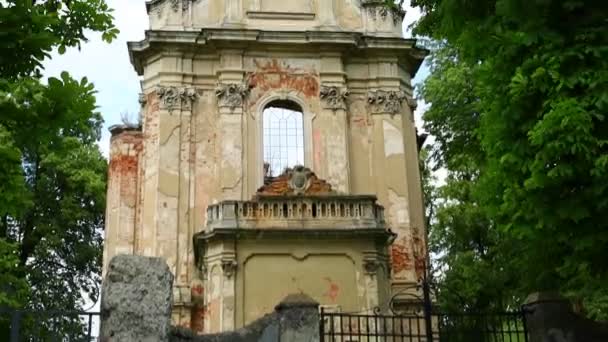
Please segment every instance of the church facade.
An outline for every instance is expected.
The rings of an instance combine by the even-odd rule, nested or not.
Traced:
[[[205,334],[236,329],[273,310],[273,305],[290,293],[304,292],[319,301],[328,310],[362,313],[387,309],[389,301],[410,295],[424,273],[427,257],[423,208],[411,81],[427,52],[416,47],[415,40],[402,38],[403,11],[386,8],[382,0],[152,0],[146,4],[151,24],[144,41],[129,43],[131,61],[142,80],[141,127],[113,126],[111,140],[104,265],[117,253],[164,257],[174,273],[174,322]]]

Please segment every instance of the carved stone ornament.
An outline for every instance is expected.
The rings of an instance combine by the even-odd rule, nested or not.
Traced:
[[[408,96],[407,99],[408,106],[410,107],[412,112],[413,112],[417,109],[418,105],[418,103],[416,99],[410,96]]]
[[[299,195],[304,194],[311,184],[311,179],[312,171],[302,166],[297,166],[290,172],[289,187],[293,190],[294,194]]]
[[[366,9],[370,16],[374,19],[380,18],[385,21],[390,15],[395,25],[399,25],[404,19],[406,12],[402,8],[404,0],[401,0],[393,5],[388,5],[385,0],[362,0],[361,4],[364,9]]]
[[[200,0],[153,0],[147,3],[148,7],[153,10],[159,17],[162,13],[162,9],[167,2],[171,10],[177,13],[180,9],[184,12],[187,12],[191,4]]]
[[[381,113],[388,113],[393,115],[401,113],[403,103],[407,98],[406,92],[400,91],[390,91],[378,90],[376,91],[370,91],[368,94],[368,103],[374,108],[374,112]]]
[[[272,196],[306,195],[328,195],[336,193],[332,189],[331,185],[325,181],[318,178],[310,169],[303,166],[296,166],[293,168],[288,168],[280,176],[269,179],[266,185],[259,189],[257,195]]]
[[[365,259],[363,265],[366,274],[371,275],[376,275],[378,270],[381,266],[381,264],[378,260],[372,259]]]
[[[141,107],[145,107],[145,106],[147,103],[147,95],[144,93],[140,93],[139,96],[138,100],[141,106]]]
[[[156,89],[156,92],[160,99],[161,104],[161,108],[167,109],[170,112],[176,109],[190,110],[194,102],[198,99],[198,95],[195,89],[191,88],[177,87],[167,87],[161,86]]]
[[[225,277],[230,278],[236,273],[237,263],[235,260],[222,260],[221,262],[221,266]]]
[[[346,109],[346,102],[348,98],[349,94],[348,90],[340,87],[322,85],[320,92],[320,97],[323,101],[325,105],[325,108],[334,109],[332,110],[342,109]]]
[[[229,107],[233,109],[237,107],[242,107],[245,99],[248,95],[250,91],[249,85],[244,83],[242,84],[219,84],[216,88],[216,95],[218,99],[220,106],[225,107]]]

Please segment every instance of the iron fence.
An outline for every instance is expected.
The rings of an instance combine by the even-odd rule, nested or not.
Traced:
[[[4,308],[0,308],[0,341],[17,342],[25,341],[30,342],[87,342],[96,341],[99,335],[100,317],[100,313],[96,312],[69,311],[53,310],[42,311],[30,310],[17,310]]]
[[[524,313],[520,311],[488,314],[467,314],[463,313],[453,314],[434,313],[430,315],[429,329],[427,329],[427,318],[421,315],[412,314],[408,315],[369,315],[338,313],[329,313],[321,310],[320,335],[322,342],[427,342],[433,341],[444,342],[528,342]]]

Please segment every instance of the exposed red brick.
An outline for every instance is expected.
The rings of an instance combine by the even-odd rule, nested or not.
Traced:
[[[204,306],[194,306],[191,310],[191,316],[190,329],[197,333],[201,333],[204,332],[204,322],[205,320],[206,310]]]
[[[272,196],[283,196],[294,195],[294,190],[289,186],[291,168],[282,174],[271,179],[270,183],[263,186],[257,191],[257,195]],[[313,172],[310,176],[310,184],[305,193],[307,195],[328,195],[334,193],[331,184],[322,179],[319,179]]]
[[[419,230],[415,228],[413,231],[413,245],[415,257],[415,261],[414,263],[417,279],[423,279],[424,277],[427,265],[426,252],[426,247],[423,239],[420,238],[420,234]]]
[[[110,170],[113,174],[132,174],[137,172],[138,168],[139,161],[138,160],[138,156],[119,155],[111,157],[109,166]]]
[[[319,94],[319,84],[318,75],[313,71],[308,71],[290,67],[287,65],[283,65],[275,59],[272,59],[263,64],[259,61],[255,61],[257,69],[256,71],[248,75],[249,83],[251,88],[259,91],[258,96],[262,96],[264,92],[273,89],[288,89],[298,91],[306,97],[317,97]],[[254,98],[252,103],[255,103],[257,99]]]
[[[412,269],[412,258],[406,246],[407,241],[404,237],[403,239],[395,241],[391,249],[391,259],[393,272],[396,274],[409,269]]]
[[[134,204],[137,200],[136,196],[137,192],[137,181],[139,174],[139,159],[143,148],[142,135],[140,131],[125,131],[112,137],[112,151],[109,163],[109,179],[120,179],[119,189],[121,198],[127,199]],[[122,154],[122,147],[126,147],[128,154]]]

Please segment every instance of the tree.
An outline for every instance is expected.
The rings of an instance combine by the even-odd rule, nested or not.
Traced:
[[[498,232],[493,222],[482,209],[474,195],[475,184],[479,178],[479,171],[484,162],[480,147],[480,142],[476,130],[479,124],[479,100],[473,83],[473,70],[460,62],[454,49],[445,44],[434,44],[430,62],[431,73],[419,89],[420,95],[432,105],[424,115],[425,128],[436,140],[421,156],[428,158],[422,174],[427,177],[430,168],[447,170],[445,185],[435,187],[434,182],[423,181],[427,209],[432,208],[428,222],[430,250],[434,256],[434,275],[439,284],[439,305],[446,311],[464,311],[480,312],[501,309],[513,303],[513,282],[508,280],[514,273],[509,272],[510,251],[499,248],[499,240],[505,245],[505,235]],[[500,267],[501,272],[494,271]]]
[[[463,0],[418,0],[413,4],[422,8],[423,14],[415,29],[416,33],[431,37],[443,45],[431,59],[436,66],[423,88],[423,97],[433,105],[425,117],[427,129],[438,138],[434,159],[449,170],[448,185],[442,190],[447,216],[441,232],[454,235],[437,238],[442,251],[458,246],[458,241],[473,242],[471,230],[477,227],[494,259],[490,259],[488,268],[473,272],[455,271],[464,277],[459,290],[483,278],[493,278],[498,269],[517,299],[534,290],[559,290],[564,294],[585,299],[590,316],[607,317],[608,313],[608,229],[608,128],[605,117],[608,105],[608,7],[602,2],[549,0],[540,2]],[[467,249],[480,260],[473,244],[459,249],[464,253]],[[460,264],[456,260],[447,260],[452,270]],[[443,220],[440,207],[437,222]],[[494,302],[502,299],[497,293]]]
[[[54,48],[61,53],[70,47],[78,47],[86,39],[85,30],[101,32],[104,40],[111,41],[118,33],[112,22],[111,10],[103,0],[8,0],[0,3],[0,64],[0,174],[0,267],[9,271],[12,277],[2,279],[0,290],[0,303],[42,309],[56,308],[61,310],[80,309],[83,302],[82,294],[86,293],[93,299],[97,298],[101,259],[101,231],[103,227],[105,199],[106,163],[97,146],[103,121],[96,108],[94,87],[86,78],[78,81],[64,72],[60,78],[41,79],[42,63]],[[18,299],[10,302],[2,301],[3,296],[19,293]],[[5,281],[15,285],[5,287]]]

